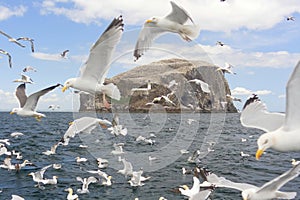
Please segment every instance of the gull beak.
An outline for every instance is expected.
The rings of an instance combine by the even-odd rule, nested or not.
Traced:
[[[154,22],[150,19],[145,21],[147,22],[145,23],[150,23]]]
[[[12,110],[10,113],[11,115],[15,113],[16,112],[12,112]]]
[[[69,122],[69,126],[73,125],[74,124],[73,120],[72,122]]]
[[[99,122],[100,126],[105,129],[109,128],[106,126],[108,125],[106,125],[103,123]]]
[[[258,149],[256,153],[256,160],[259,160],[262,155],[264,152],[264,150],[260,149]]]
[[[63,86],[62,91],[63,92],[65,92],[68,88],[68,86]]]

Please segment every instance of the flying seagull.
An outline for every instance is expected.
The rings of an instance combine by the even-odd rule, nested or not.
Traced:
[[[12,59],[10,54],[6,51],[2,49],[0,49],[0,53],[8,56],[9,66],[11,69],[12,67]]]
[[[218,71],[222,71],[224,75],[226,73],[230,74],[234,74],[235,76],[236,73],[232,71],[233,65],[229,64],[230,63],[225,62],[225,67],[219,67],[215,70]]]
[[[0,33],[8,38],[9,41],[15,43],[20,46],[24,48],[25,46],[18,42],[17,39],[14,38],[4,32],[0,30]]]
[[[197,79],[191,79],[193,80],[189,80],[188,82],[192,82],[198,85],[200,85],[202,91],[206,93],[210,93],[209,85],[205,82],[201,80]]]
[[[28,76],[23,74],[21,74],[21,79],[17,79],[12,82],[16,82],[29,83],[31,84],[34,83],[32,79]]]
[[[285,114],[275,113],[268,113],[265,106],[260,101],[256,100],[246,106],[243,110],[241,114],[241,122],[249,120],[252,122],[251,126],[264,130],[266,133],[262,134],[257,140],[258,148],[256,155],[256,159],[259,159],[265,150],[271,148],[277,151],[281,152],[300,151],[300,140],[299,136],[300,126],[299,122],[300,120],[300,111],[299,107],[300,95],[298,86],[300,85],[300,61],[298,63],[289,79],[289,80],[286,86],[286,110]],[[262,121],[258,120],[255,122],[254,118],[261,118]]]
[[[71,78],[66,81],[62,90],[63,92],[70,87],[92,94],[95,94],[95,92],[100,92],[105,94],[116,100],[120,100],[120,92],[116,85],[111,83],[104,85],[105,78],[108,71],[110,67],[110,61],[115,47],[120,40],[121,36],[123,32],[123,21],[122,16],[117,17],[119,18],[115,18],[104,32],[92,47],[88,59],[85,64],[81,70],[81,75],[77,78]]]
[[[42,117],[45,117],[45,115],[41,113],[36,112],[36,108],[39,98],[47,93],[51,91],[57,87],[61,85],[59,84],[57,84],[44,89],[34,93],[27,97],[25,92],[26,86],[25,88],[25,83],[23,83],[18,86],[15,93],[19,101],[20,107],[18,108],[13,108],[10,114],[15,114],[15,113],[20,116],[27,117],[31,116],[36,118],[36,120],[40,121]]]
[[[288,21],[295,21],[295,17],[291,16],[290,16],[285,19]]]
[[[66,55],[69,51],[70,50],[65,50],[59,55],[63,58],[67,58]]]
[[[21,40],[28,41],[31,43],[31,50],[33,54],[34,52],[34,42],[33,44],[34,39],[26,37],[21,37],[16,39],[17,41]]]
[[[233,182],[223,177],[220,177],[213,173],[209,172],[205,174],[207,182],[211,184],[215,187],[232,188],[230,189],[240,190],[242,193],[243,200],[260,200],[283,199],[291,199],[296,198],[297,192],[282,192],[278,190],[291,180],[299,176],[300,170],[300,163],[287,171],[281,175],[266,183],[260,187],[253,185],[245,183],[241,183]]]
[[[185,41],[190,41],[198,37],[200,31],[199,26],[195,25],[192,19],[188,13],[182,8],[178,6],[175,2],[171,1],[172,11],[167,16],[163,17],[153,17],[152,19],[146,20],[142,29],[139,34],[138,39],[136,43],[134,53],[135,61],[139,59],[143,54],[147,50],[148,50],[151,45],[152,41],[162,34],[169,32],[176,33],[180,35]],[[188,25],[185,24],[189,20],[194,24]]]
[[[36,69],[31,66],[27,66],[21,71],[26,72],[27,72],[31,70],[35,72],[38,71]]]
[[[218,41],[217,40],[216,45],[223,46],[226,44],[222,43],[224,42]]]

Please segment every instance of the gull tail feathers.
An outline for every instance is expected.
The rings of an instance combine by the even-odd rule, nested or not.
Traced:
[[[179,34],[180,34],[183,39],[187,41],[190,41],[195,39],[199,36],[200,30],[200,26],[196,25],[182,25],[182,27]]]
[[[102,86],[102,91],[107,95],[113,99],[118,100],[120,100],[121,96],[120,92],[117,86],[112,83],[109,83],[109,84]]]
[[[297,196],[297,192],[276,192],[276,194],[277,198],[284,199],[293,199]]]

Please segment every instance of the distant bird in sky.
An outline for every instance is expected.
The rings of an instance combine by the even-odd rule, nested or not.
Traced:
[[[225,62],[225,67],[219,67],[215,70],[218,71],[222,71],[224,75],[226,73],[230,74],[234,74],[235,76],[236,73],[232,71],[233,65],[229,64],[230,63]]]
[[[37,70],[31,66],[27,66],[21,71],[26,72],[32,71],[36,72]]]
[[[8,56],[9,66],[11,69],[12,67],[12,58],[10,54],[6,51],[2,49],[0,49],[0,53]]]
[[[67,54],[69,51],[70,50],[65,50],[59,55],[63,58],[67,58]]]
[[[17,39],[14,38],[4,32],[0,30],[0,33],[8,38],[9,41],[14,43],[24,48],[25,46],[18,42]]]
[[[176,33],[180,35],[185,41],[190,41],[198,37],[200,31],[199,27],[193,23],[194,22],[188,13],[182,8],[178,6],[175,2],[171,1],[172,11],[171,13],[164,17],[154,17],[146,21],[140,33],[139,34],[138,39],[136,43],[134,53],[134,57],[135,61],[139,59],[143,54],[150,47],[153,40],[162,34],[169,32]],[[194,24],[191,25],[184,24],[189,20]]]
[[[23,83],[18,86],[15,93],[19,101],[19,108],[13,108],[10,114],[15,114],[15,113],[20,116],[27,117],[31,116],[36,118],[36,120],[40,121],[42,117],[45,117],[45,115],[41,113],[37,112],[36,113],[36,108],[39,98],[47,93],[51,91],[57,87],[61,85],[59,84],[57,84],[44,89],[34,93],[27,97],[25,91],[26,88],[25,83]]]
[[[197,79],[191,79],[193,80],[189,80],[188,82],[192,82],[198,85],[200,85],[202,91],[206,93],[210,93],[209,85],[205,82],[201,80]]]
[[[34,83],[32,79],[28,76],[23,74],[21,74],[21,79],[17,79],[12,82],[16,82],[29,83],[31,84]]]
[[[110,62],[112,54],[114,51],[115,47],[120,40],[123,32],[123,25],[124,27],[122,16],[117,17],[119,18],[115,18],[104,32],[92,47],[91,46],[90,53],[88,59],[85,64],[81,69],[81,73],[80,77],[76,78],[71,78],[65,81],[64,87],[62,89],[63,92],[70,87],[92,94],[94,94],[97,92],[103,93],[107,95],[116,100],[120,100],[121,96],[120,92],[117,86],[112,83],[104,84],[105,79],[108,72],[110,68]]]
[[[21,40],[28,41],[31,43],[31,52],[34,53],[34,42],[33,44],[34,39],[26,37],[20,37],[16,39],[17,41]]]
[[[216,45],[223,46],[226,44],[222,43],[224,42],[218,41],[217,40]]]
[[[291,16],[290,16],[285,19],[288,21],[295,21],[295,17]]]

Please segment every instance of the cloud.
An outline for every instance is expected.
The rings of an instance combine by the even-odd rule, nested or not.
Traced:
[[[11,8],[10,8],[3,6],[0,5],[0,21],[5,20],[13,16],[23,16],[24,14],[27,10],[27,8],[26,7],[21,5],[17,7]]]
[[[285,19],[285,17],[295,12],[300,12],[300,5],[297,1],[291,0],[282,1],[282,0],[263,1],[259,0],[254,0],[250,1],[246,0],[219,2],[221,1],[210,1],[196,0],[190,1],[176,0],[177,4],[183,7],[192,17],[196,23],[200,24],[202,29],[213,31],[224,31],[226,32],[243,28],[254,30],[261,29],[267,29],[271,28],[276,24]],[[68,0],[44,0],[41,4],[41,14],[48,14],[63,15],[75,22],[88,24],[93,23],[99,24],[102,18],[108,20],[121,14],[123,15],[127,25],[139,25],[143,24],[145,20],[154,16],[165,16],[172,10],[169,1],[153,0],[151,1],[131,0],[130,3],[122,0],[100,1]]]
[[[232,95],[241,95],[241,96],[254,94],[261,95],[267,95],[273,93],[269,90],[262,90],[252,91],[248,89],[241,87],[237,87],[235,88],[231,91]]]
[[[35,52],[31,54],[34,58],[40,59],[43,60],[56,61],[60,61],[65,60],[59,55],[61,54],[52,54],[39,52]]]

